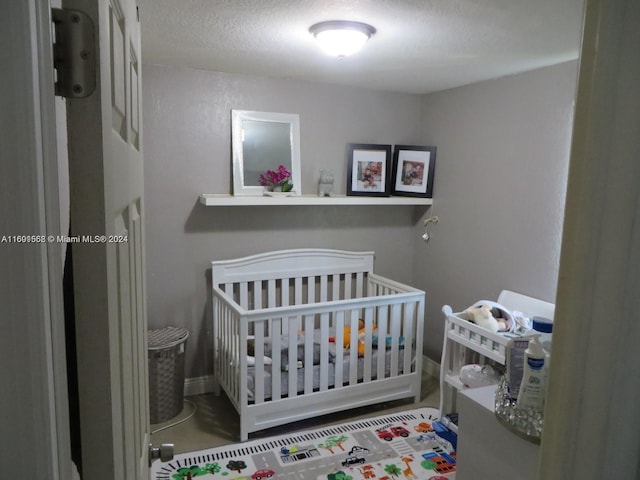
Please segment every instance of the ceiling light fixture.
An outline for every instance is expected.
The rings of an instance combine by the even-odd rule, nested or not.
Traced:
[[[324,51],[328,54],[334,56],[343,57],[351,55],[359,51],[370,37],[376,33],[376,29],[369,25],[361,22],[336,20],[322,22],[312,25],[309,29],[310,33],[314,36]]]

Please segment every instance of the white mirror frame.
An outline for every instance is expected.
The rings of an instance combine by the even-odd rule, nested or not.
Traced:
[[[243,147],[243,124],[245,120],[265,122],[285,123],[289,125],[291,152],[291,180],[294,186],[294,190],[291,194],[296,196],[301,195],[300,138],[299,116],[295,114],[278,113],[242,110],[232,110],[232,148],[233,170],[233,194],[239,196],[263,196],[265,189],[262,185],[245,185],[245,161]],[[274,170],[279,166],[274,165],[267,168]]]

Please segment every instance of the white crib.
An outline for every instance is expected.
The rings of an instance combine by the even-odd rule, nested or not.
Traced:
[[[240,436],[243,441],[249,439],[247,434],[275,426],[346,409],[409,397],[420,400],[424,307],[424,292],[373,273],[374,253],[318,249],[293,249],[266,253],[235,259],[212,262],[213,325],[215,392],[224,390],[240,415]]]

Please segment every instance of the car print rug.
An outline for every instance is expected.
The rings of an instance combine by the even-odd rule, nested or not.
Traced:
[[[256,440],[205,450],[177,455],[172,461],[164,463],[157,461],[152,466],[151,480],[193,480],[197,479],[254,480],[268,479],[281,480],[359,480],[363,479],[382,480],[412,479],[417,480],[443,480],[455,478],[456,458],[455,450],[457,442],[456,435],[438,421],[438,410],[431,408],[421,408],[337,425]]]

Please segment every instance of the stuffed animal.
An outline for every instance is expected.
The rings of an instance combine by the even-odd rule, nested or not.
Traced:
[[[364,321],[360,318],[358,328],[359,326],[358,335],[357,350],[359,356],[364,356],[365,350],[364,336],[365,334],[365,326]],[[351,326],[345,326],[343,329],[343,346],[345,349],[349,349],[351,345]],[[329,340],[331,342],[335,342],[335,337],[330,337]],[[376,331],[377,328],[375,324],[373,326],[373,331]]]
[[[495,332],[507,330],[507,323],[501,318],[497,319],[493,316],[491,307],[487,305],[478,305],[480,306],[468,308],[465,312],[469,321],[471,321],[481,327],[495,333]]]

